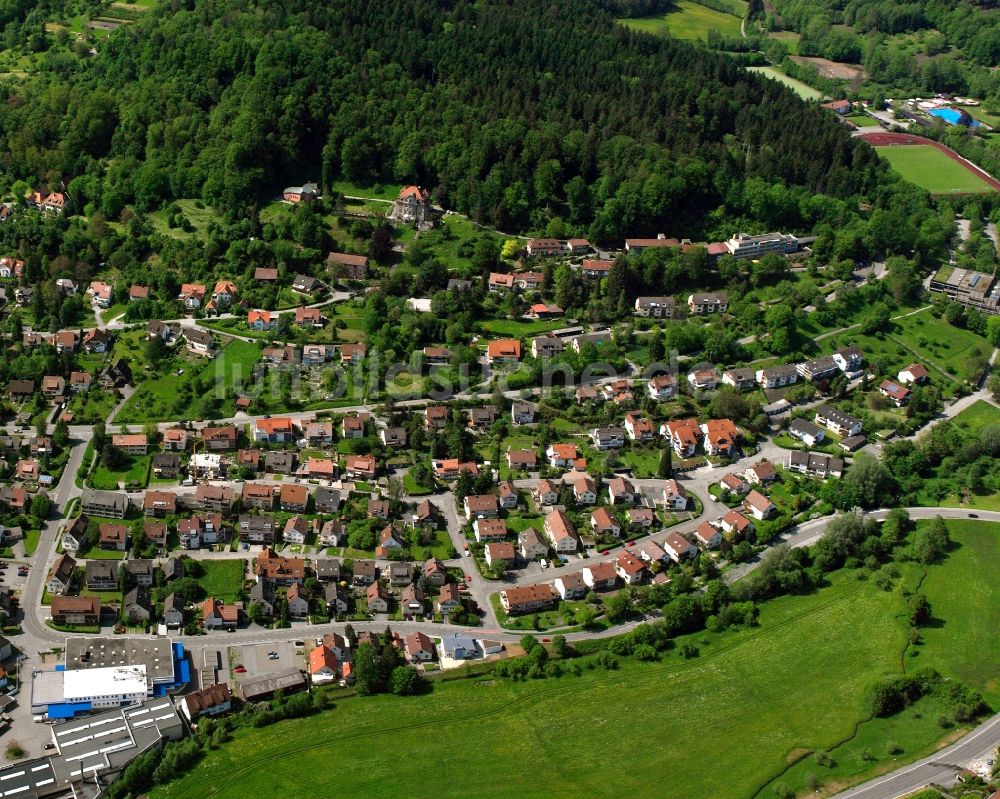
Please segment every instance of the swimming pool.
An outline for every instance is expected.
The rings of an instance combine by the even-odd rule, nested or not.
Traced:
[[[972,127],[977,127],[983,124],[978,121],[973,119],[959,110],[951,107],[945,107],[928,110],[928,114],[942,119],[951,125],[966,124]]]

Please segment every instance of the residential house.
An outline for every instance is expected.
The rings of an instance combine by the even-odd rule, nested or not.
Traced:
[[[111,335],[109,331],[105,329],[96,328],[86,331],[83,336],[82,345],[84,350],[91,354],[102,354],[107,351]]]
[[[165,598],[163,606],[163,616],[164,622],[168,628],[177,628],[184,624],[184,613],[185,607],[183,599],[175,593],[171,593]]]
[[[753,489],[743,500],[743,510],[758,520],[765,520],[777,514],[778,510],[776,506],[766,497]]]
[[[583,578],[582,572],[574,572],[562,575],[553,582],[553,585],[560,598],[567,601],[582,599],[586,594],[588,590],[587,586]]]
[[[665,296],[642,296],[636,298],[635,305],[635,314],[640,317],[673,318],[676,311],[676,302],[673,297]]]
[[[317,366],[321,366],[329,362],[333,359],[335,352],[333,345],[315,344],[305,344],[302,349],[301,361],[302,365],[308,367]]]
[[[610,272],[614,264],[613,261],[597,259],[585,259],[582,263],[580,269],[583,276],[587,278],[594,278],[598,279],[606,277]]]
[[[674,398],[677,394],[677,380],[673,375],[667,374],[653,376],[647,383],[647,389],[650,397],[657,401],[665,401]]]
[[[427,582],[434,586],[441,586],[445,584],[447,580],[447,573],[445,568],[443,562],[436,558],[432,557],[425,561],[422,568],[422,573]]]
[[[207,290],[206,286],[202,284],[188,283],[184,283],[181,287],[179,297],[186,310],[191,311],[197,310],[202,306]]]
[[[664,484],[662,494],[665,507],[668,510],[682,511],[687,509],[688,501],[688,496],[683,486],[679,484],[677,480],[673,479],[668,479]]]
[[[237,526],[240,541],[252,544],[263,544],[268,546],[274,542],[276,531],[276,518],[268,515],[257,515],[241,514],[238,518]]]
[[[9,381],[8,386],[8,397],[14,401],[27,399],[33,396],[35,389],[35,384],[33,380],[14,379]]]
[[[616,538],[620,536],[622,527],[621,524],[613,513],[607,509],[602,507],[595,510],[591,513],[591,526],[595,534],[599,536],[612,536]]]
[[[556,604],[558,595],[550,585],[543,583],[504,589],[500,593],[500,601],[505,612],[511,615],[533,612],[551,607]]]
[[[477,543],[498,542],[504,540],[508,534],[506,522],[502,519],[497,519],[477,518],[473,523],[473,530]]]
[[[279,493],[279,503],[282,511],[294,513],[302,513],[306,512],[309,499],[309,491],[305,485],[298,484],[282,483]]]
[[[516,562],[516,551],[512,543],[505,541],[488,543],[485,547],[485,561],[492,569],[498,561],[502,561],[509,566]]]
[[[436,653],[435,647],[431,639],[426,634],[418,631],[404,636],[404,651],[407,658],[410,662],[417,663],[432,661],[435,657]]]
[[[532,339],[531,348],[532,356],[536,358],[552,358],[556,357],[562,353],[564,349],[564,344],[563,340],[553,335],[537,336]]]
[[[512,421],[514,425],[523,425],[532,424],[537,421],[538,413],[538,407],[535,403],[523,401],[516,401],[512,404],[511,413]]]
[[[497,517],[499,510],[498,498],[492,495],[469,495],[464,498],[463,503],[464,511],[467,519],[471,520],[475,518],[490,517]]]
[[[269,511],[274,509],[275,490],[272,485],[264,483],[256,483],[248,482],[244,484],[241,500],[243,508]]]
[[[80,515],[62,531],[61,541],[64,552],[75,554],[85,545],[88,537],[89,520],[86,515]]]
[[[150,622],[152,614],[152,606],[148,593],[136,586],[123,595],[123,612],[126,620],[133,624]]]
[[[534,450],[508,449],[506,456],[509,469],[513,471],[533,471],[537,469],[537,455]]]
[[[723,371],[722,383],[728,385],[741,392],[750,390],[756,386],[757,382],[756,372],[751,368],[734,368]]]
[[[694,545],[678,533],[672,531],[667,533],[663,543],[663,548],[665,552],[674,562],[679,563],[683,560],[694,557],[698,551]]]
[[[692,389],[698,391],[710,391],[715,389],[717,385],[717,375],[714,367],[698,369],[688,372],[687,376],[687,380]]]
[[[228,513],[232,508],[236,500],[236,496],[233,490],[227,486],[219,486],[207,484],[199,484],[195,491],[195,506],[205,510],[220,513]]]
[[[376,563],[372,560],[359,560],[355,559],[353,565],[352,570],[353,582],[358,585],[366,586],[371,584],[375,581],[376,575]]]
[[[422,351],[423,359],[427,365],[446,365],[450,362],[451,353],[449,349],[440,347],[424,347]]]
[[[144,496],[143,507],[144,515],[148,517],[161,518],[171,515],[175,515],[177,511],[177,496],[174,492],[151,490],[147,490]]]
[[[399,587],[409,585],[413,582],[413,567],[411,563],[395,561],[389,564],[388,570],[389,582],[391,586]]]
[[[325,582],[341,580],[341,564],[339,559],[335,558],[317,558],[312,565],[317,579]]]
[[[367,504],[367,517],[380,519],[384,521],[388,521],[391,511],[388,500],[382,499],[371,499]]]
[[[739,495],[748,492],[750,487],[746,480],[736,474],[728,473],[720,479],[720,486],[732,493]]]
[[[842,437],[855,436],[862,432],[862,422],[858,419],[831,406],[825,405],[817,409],[814,421]]]
[[[580,541],[572,522],[563,510],[555,510],[547,515],[544,525],[545,531],[557,553],[574,553],[578,551],[580,546]]]
[[[834,457],[820,453],[810,453],[794,451],[789,453],[789,461],[788,468],[793,471],[824,479],[828,477],[841,477],[845,465],[843,459]]]
[[[734,509],[730,509],[720,520],[720,524],[727,537],[732,540],[744,539],[753,534],[755,529],[754,524],[740,512]]]
[[[633,505],[638,495],[634,485],[625,477],[617,476],[608,481],[608,496],[609,500],[612,505]]]
[[[705,452],[709,455],[727,457],[732,455],[740,436],[739,430],[731,420],[727,419],[711,420],[700,426],[702,432]]]
[[[655,436],[655,430],[651,422],[639,412],[631,412],[625,415],[624,424],[624,428],[628,436],[632,441],[643,442],[652,441]]]
[[[81,501],[81,510],[83,514],[107,518],[124,518],[130,506],[127,494],[117,492],[94,489],[87,487],[82,490]]]
[[[555,485],[551,480],[543,479],[536,484],[533,494],[538,505],[543,506],[550,506],[556,504],[559,499],[559,493]]]
[[[336,513],[340,507],[342,498],[340,491],[328,487],[320,486],[316,491],[314,495],[314,505],[317,513],[326,514]]]
[[[150,519],[143,522],[143,536],[145,541],[158,547],[165,548],[167,544],[167,536],[168,532],[166,522]]]
[[[598,490],[596,482],[587,474],[583,474],[579,478],[573,481],[573,491],[574,497],[577,503],[583,505],[592,505],[597,502]]]
[[[121,451],[134,456],[146,455],[148,451],[148,437],[144,434],[114,434],[112,437],[112,444]]]
[[[186,328],[184,334],[187,349],[190,353],[211,357],[215,355],[215,340],[209,331],[198,328]]]
[[[540,557],[545,557],[548,553],[549,547],[537,531],[532,527],[527,527],[518,534],[518,551],[525,560],[533,560]]]
[[[219,427],[206,427],[201,431],[204,447],[208,450],[215,451],[237,449],[238,433],[237,428],[233,425]]]
[[[119,562],[108,560],[87,560],[85,570],[85,583],[88,590],[97,591],[108,591],[117,590],[119,586]]]
[[[513,290],[514,286],[514,278],[513,274],[492,272],[489,276],[488,281],[488,291],[491,293],[501,293]]]
[[[362,343],[346,343],[340,345],[341,364],[344,366],[354,366],[360,364],[366,356],[366,345]]]
[[[129,530],[127,526],[123,524],[113,523],[104,523],[99,525],[99,530],[98,543],[100,548],[105,550],[120,551],[125,551],[128,547]]]
[[[526,252],[529,257],[549,257],[563,254],[563,246],[559,240],[551,238],[534,238],[529,240],[526,246]]]
[[[647,530],[651,528],[653,524],[658,522],[655,512],[652,508],[644,507],[638,507],[628,509],[628,517],[631,528],[641,530]]]
[[[546,456],[550,465],[554,468],[565,468],[572,467],[578,459],[578,451],[576,446],[572,444],[555,443],[549,445],[546,451]]]
[[[495,422],[498,417],[498,413],[496,407],[492,405],[488,405],[477,408],[473,408],[468,411],[468,426],[474,430],[485,430]]]
[[[51,595],[60,595],[65,594],[72,584],[77,562],[69,553],[64,553],[56,559],[48,573],[46,581],[46,588]]]
[[[449,417],[448,410],[445,406],[428,406],[424,412],[424,423],[427,428],[433,430],[442,430],[446,425]]]
[[[388,427],[380,429],[379,436],[384,445],[389,448],[405,448],[407,439],[406,430],[402,427]]]
[[[765,389],[771,389],[778,388],[797,383],[799,378],[799,373],[795,366],[791,364],[785,364],[766,368],[756,371],[756,377],[757,381],[760,386]]]
[[[583,579],[588,588],[598,591],[613,589],[616,585],[617,581],[617,571],[616,564],[609,562],[601,562],[593,565],[585,566],[582,571]]]
[[[693,315],[705,315],[717,313],[723,313],[727,311],[729,302],[727,293],[695,293],[688,296],[688,305],[689,313]]]
[[[595,447],[599,450],[605,450],[624,447],[625,443],[625,433],[623,429],[618,427],[597,427],[591,433],[591,439]]]
[[[308,537],[313,528],[309,520],[300,515],[295,515],[286,520],[282,533],[282,542],[289,544],[305,544]]]
[[[590,345],[599,348],[603,345],[611,342],[612,338],[610,332],[605,331],[586,334],[581,334],[574,336],[571,343],[574,351],[580,353],[585,346]]]
[[[173,428],[164,431],[162,435],[163,449],[169,452],[181,452],[186,450],[188,441],[188,432],[182,428]]]
[[[239,609],[234,605],[227,605],[213,597],[209,597],[201,604],[202,618],[202,623],[205,629],[235,629],[239,620]]]
[[[305,579],[305,559],[297,557],[287,557],[276,555],[269,546],[265,546],[256,561],[256,576],[258,580],[263,578],[269,580],[277,585],[290,585],[303,583]]]
[[[256,420],[253,424],[253,439],[258,442],[281,443],[292,442],[295,438],[295,426],[291,418],[285,417],[278,417],[274,418],[264,418]]]
[[[369,613],[384,613],[388,612],[388,605],[390,597],[387,591],[378,583],[374,583],[367,588],[367,605]]]
[[[368,274],[368,258],[362,255],[336,252],[330,252],[327,257],[327,264],[333,277],[356,281],[366,280]]]
[[[214,717],[230,711],[232,705],[230,687],[227,681],[207,686],[198,691],[187,694],[179,704],[181,712],[191,723],[204,716]]]
[[[668,438],[676,454],[680,457],[691,457],[695,453],[701,434],[701,429],[696,419],[690,418],[689,419],[673,420],[662,426],[660,432]]]
[[[61,402],[64,397],[66,384],[65,378],[57,375],[43,376],[41,390],[43,395],[48,399],[59,399]]]
[[[718,548],[721,544],[722,536],[719,530],[707,521],[702,521],[695,530],[694,534],[701,545],[708,549],[713,549]]]
[[[310,606],[307,594],[299,583],[293,583],[288,589],[286,593],[286,599],[290,616],[294,618],[303,618],[309,615]]]
[[[519,499],[518,493],[511,480],[502,480],[498,486],[498,500],[501,508],[510,510],[517,507]]]
[[[898,372],[897,379],[901,385],[922,384],[926,382],[930,378],[927,369],[922,365],[917,363],[913,363]]]
[[[850,376],[859,371],[863,360],[863,355],[860,349],[855,346],[850,346],[841,349],[833,353],[832,356],[839,369]]]
[[[766,460],[762,460],[746,468],[744,472],[744,477],[750,485],[765,485],[775,480],[777,475],[776,470],[773,464]]]
[[[223,279],[217,281],[212,292],[211,297],[212,302],[219,308],[224,308],[229,306],[237,299],[238,291],[236,284],[230,280]]]
[[[879,390],[880,394],[894,403],[896,407],[901,407],[909,402],[910,394],[910,389],[889,380],[884,380],[880,383]]]
[[[795,368],[800,375],[805,379],[812,382],[824,380],[839,372],[839,368],[836,362],[832,356],[823,356],[819,358],[810,360],[797,364]]]
[[[809,421],[801,418],[796,418],[790,422],[788,430],[790,436],[805,443],[811,447],[823,441],[825,437],[825,433],[823,429]]]
[[[519,340],[513,339],[502,339],[500,340],[490,341],[487,346],[487,357],[488,361],[491,366],[500,366],[519,362],[521,357],[521,344]]]
[[[377,468],[377,462],[374,456],[368,455],[348,455],[346,463],[346,475],[349,479],[368,480],[375,479]]]
[[[50,609],[53,623],[62,626],[96,626],[100,623],[101,611],[100,598],[93,596],[53,596]]]
[[[427,222],[432,210],[428,193],[423,189],[414,185],[410,185],[401,189],[394,203],[393,208],[389,215],[390,219],[396,222],[416,225],[418,227],[422,226]]]
[[[618,555],[614,564],[614,568],[617,575],[628,585],[632,585],[640,583],[644,579],[646,572],[646,565],[644,561],[627,550],[623,550]]]

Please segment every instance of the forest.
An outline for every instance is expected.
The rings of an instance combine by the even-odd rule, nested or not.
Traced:
[[[283,186],[313,179],[328,187],[334,180],[419,183],[432,191],[435,201],[507,232],[541,230],[553,219],[600,244],[618,244],[623,236],[662,232],[687,236],[731,235],[735,217],[750,229],[811,227],[826,213],[814,194],[847,200],[895,182],[871,150],[852,141],[847,131],[776,83],[746,73],[731,58],[689,45],[625,31],[592,0],[490,2],[373,0],[364,4],[310,0],[176,0],[158,5],[68,65],[63,57],[0,89],[0,188],[67,185],[76,211],[116,220],[127,206],[144,213],[178,198],[203,198],[232,219],[250,217]],[[793,213],[786,218],[744,201],[762,187]],[[14,27],[27,11],[8,3],[1,16]]]

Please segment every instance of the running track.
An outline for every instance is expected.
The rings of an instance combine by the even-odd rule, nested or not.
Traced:
[[[906,133],[896,133],[876,130],[871,133],[860,133],[856,136],[874,147],[918,145],[927,145],[932,146],[960,164],[990,186],[994,190],[1000,191],[1000,182],[984,170],[962,157],[952,149],[936,141]]]

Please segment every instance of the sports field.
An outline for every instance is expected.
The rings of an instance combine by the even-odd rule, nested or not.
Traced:
[[[822,93],[810,86],[798,80],[787,75],[775,68],[770,66],[762,66],[760,67],[748,67],[748,71],[754,72],[782,83],[790,88],[804,100],[813,100],[822,98]]]
[[[904,179],[933,194],[974,193],[984,193],[993,191],[988,184],[961,164],[934,147],[929,145],[902,145],[904,146],[877,147],[878,154],[888,162]]]
[[[626,657],[618,671],[584,667],[581,674],[520,683],[483,677],[436,685],[433,695],[405,699],[388,696],[344,699],[331,711],[264,730],[242,729],[231,743],[211,752],[190,774],[152,793],[153,799],[224,799],[255,795],[356,795],[387,797],[418,794],[446,797],[618,797],[751,797],[799,754],[831,749],[848,737],[861,717],[864,691],[876,677],[927,664],[956,675],[994,700],[996,643],[986,641],[969,626],[997,629],[1000,595],[989,583],[1000,562],[997,525],[969,522],[951,527],[959,548],[945,564],[933,567],[922,589],[929,597],[935,621],[916,660],[903,657],[906,640],[904,589],[913,590],[920,567],[907,563],[888,592],[852,572],[833,575],[831,586],[808,596],[790,597],[764,604],[758,629],[693,635],[701,656],[686,661],[673,649],[658,663],[642,665]],[[946,733],[934,724],[902,718],[896,735],[905,744],[898,758],[910,758]],[[857,760],[859,772],[875,765]]]
[[[661,35],[668,34],[678,39],[707,41],[709,32],[713,30],[726,37],[738,37],[740,33],[740,19],[736,16],[720,12],[689,0],[677,0],[677,9],[666,13],[648,17],[618,20],[623,24],[636,30]]]

